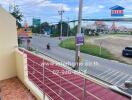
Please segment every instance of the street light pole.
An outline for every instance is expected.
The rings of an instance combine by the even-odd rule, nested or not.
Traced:
[[[64,10],[61,9],[61,11],[58,11],[58,12],[61,17],[61,26],[60,31],[61,31],[60,35],[60,39],[62,39],[63,25],[62,27],[63,16]]]
[[[78,23],[77,34],[80,34],[81,32],[82,20],[82,16],[83,4],[83,0],[80,0],[79,4],[79,8],[78,19]],[[79,66],[80,52],[80,45],[76,45],[76,52],[75,59],[76,65],[75,66],[75,70],[79,70]],[[75,40],[76,40],[76,39],[75,38]],[[77,44],[77,43],[76,42],[76,44]]]

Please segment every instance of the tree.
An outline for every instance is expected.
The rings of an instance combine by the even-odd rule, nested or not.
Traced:
[[[29,27],[32,28],[32,32],[38,34],[43,34],[45,30],[46,31],[52,30],[51,29],[51,27],[48,22],[44,22],[40,25],[34,26]]]
[[[61,29],[61,22],[58,23],[58,24],[55,25],[51,25],[51,33],[53,37],[57,37],[60,36],[61,30],[60,29]],[[63,36],[67,36],[67,30],[69,30],[69,32],[68,32],[69,34],[68,35],[69,36],[70,33],[70,26],[66,22],[62,22],[62,34]],[[68,28],[69,28],[69,29]]]
[[[51,34],[51,36],[55,37],[60,36],[61,31],[60,33],[61,29],[60,31],[61,27],[61,22],[57,23],[59,24],[53,25],[49,25],[49,23],[47,22],[43,22],[40,26],[32,27],[34,26],[31,27],[34,34],[35,33],[42,33],[40,34],[44,33],[44,31],[50,32]],[[63,31],[63,36],[67,36],[67,30],[71,31],[70,30],[70,26],[65,22],[62,23]],[[69,29],[68,30],[68,28],[69,28]],[[68,33],[68,35],[69,35],[69,34]]]
[[[71,30],[70,29],[70,26],[65,22],[62,22],[62,34],[63,36],[67,36],[67,30]],[[60,36],[61,30],[60,31],[61,28],[61,22],[59,22],[57,26],[57,29]],[[68,28],[69,28],[69,29],[68,29]]]
[[[51,25],[51,35],[52,37],[56,37],[59,36],[57,25]]]
[[[77,32],[78,25],[74,26],[71,30],[70,29],[71,33],[72,36],[76,36]],[[81,29],[81,33],[85,33],[83,34],[87,33],[85,32],[85,28],[82,27]]]
[[[16,5],[13,7],[13,11],[11,12],[10,12],[16,19],[16,23],[18,26],[18,28],[21,28],[22,26],[20,22],[22,21],[23,15],[21,11],[20,10],[18,5]]]
[[[44,33],[44,31],[48,31],[51,30],[51,27],[48,22],[43,22],[45,23],[42,23],[40,27],[41,29],[41,33]]]
[[[32,28],[32,32],[38,34],[42,33],[40,31],[40,25],[35,27],[33,26],[29,27]]]
[[[71,33],[74,37],[77,33],[77,28],[78,26],[77,25],[71,29]]]

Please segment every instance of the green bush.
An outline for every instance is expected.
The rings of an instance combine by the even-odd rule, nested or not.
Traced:
[[[111,60],[116,59],[118,58],[115,57],[113,57],[115,56],[111,54],[107,49],[103,48],[101,50],[102,52],[100,56],[100,47],[96,45],[89,43],[85,43],[87,44],[82,45],[80,49],[81,52],[95,56],[96,56],[108,59],[113,59]],[[71,38],[73,39],[68,39],[63,41],[59,44],[61,47],[66,48],[71,50],[75,50],[76,46],[75,48],[75,39]]]

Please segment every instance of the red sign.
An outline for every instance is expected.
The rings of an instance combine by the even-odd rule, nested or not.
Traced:
[[[112,14],[123,14],[125,12],[122,10],[112,10]]]

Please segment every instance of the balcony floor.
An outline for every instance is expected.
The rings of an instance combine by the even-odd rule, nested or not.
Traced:
[[[10,79],[5,80],[1,81],[0,82],[0,98],[1,96],[0,100],[2,99],[3,100],[37,100],[35,98],[28,90],[21,82],[18,78],[12,78]]]

